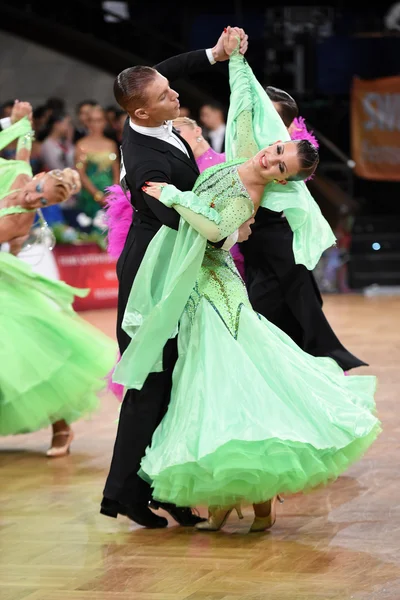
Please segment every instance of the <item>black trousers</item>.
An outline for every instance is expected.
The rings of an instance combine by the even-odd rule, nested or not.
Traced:
[[[252,233],[248,241],[240,245],[245,258],[246,280],[250,301],[254,310],[262,315],[281,329],[304,351],[316,357],[332,357],[342,369],[347,370],[366,364],[348,351],[340,342],[326,318],[322,308],[322,299],[316,282],[312,273],[303,265],[296,265],[292,248],[293,236],[289,224],[277,214],[260,208]]]
[[[168,341],[164,349],[164,371],[150,374],[141,390],[128,390],[122,403],[117,434],[109,473],[104,490],[104,496],[109,499],[118,501],[126,505],[136,502],[147,502],[151,497],[151,486],[138,476],[138,471],[147,446],[151,443],[152,435],[168,409],[172,384],[172,374],[177,358],[177,338]]]

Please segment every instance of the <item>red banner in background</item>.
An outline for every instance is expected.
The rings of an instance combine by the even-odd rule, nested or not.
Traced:
[[[356,164],[355,171],[358,176],[371,180],[400,181],[400,78],[399,76],[366,81],[355,78],[353,82],[351,101],[352,157]]]
[[[53,250],[59,272],[60,279],[72,286],[79,288],[91,288],[88,296],[84,298],[76,298],[73,306],[76,311],[117,308],[118,284],[116,273],[116,260],[112,258],[95,244],[68,245],[58,244]]]

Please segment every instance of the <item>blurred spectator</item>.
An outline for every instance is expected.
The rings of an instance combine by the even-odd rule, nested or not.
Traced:
[[[117,116],[117,113],[119,109],[113,105],[109,106],[105,108],[105,113],[107,124],[107,126],[113,129],[115,128]]]
[[[41,153],[45,170],[62,169],[74,166],[74,147],[71,140],[72,134],[71,118],[64,112],[55,113],[48,119],[46,136],[42,144]]]
[[[40,153],[44,170],[49,171],[55,169],[63,169],[69,167],[74,167],[74,147],[72,143],[72,130],[71,119],[65,112],[53,112],[48,120],[47,125],[46,137],[41,145]],[[65,222],[62,205],[55,205],[43,209],[43,213],[49,225]]]
[[[46,103],[46,107],[52,112],[50,113],[55,113],[66,112],[66,110],[65,101],[61,98],[56,97],[52,97],[48,99]]]
[[[35,134],[35,139],[39,142],[43,141],[47,134],[47,125],[49,118],[51,114],[51,110],[45,105],[42,105],[33,110],[33,127]]]
[[[77,105],[76,109],[76,113],[78,122],[74,132],[73,141],[75,144],[80,139],[88,134],[88,121],[91,109],[96,106],[97,106],[97,102],[93,100],[84,100]]]
[[[89,134],[79,140],[76,146],[76,165],[82,181],[82,189],[78,197],[78,209],[90,219],[79,222],[79,214],[78,221],[82,228],[91,230],[92,222],[103,205],[105,188],[119,183],[119,151],[116,143],[105,136],[104,132],[107,123],[105,113],[102,107],[96,106],[91,109],[87,122]],[[97,228],[95,222],[93,228]]]
[[[122,144],[122,136],[124,127],[127,117],[128,116],[126,112],[120,109],[119,109],[117,113],[115,132],[116,130],[116,140],[118,144]]]
[[[104,135],[109,138],[116,142],[117,142],[117,134],[116,130],[117,124],[117,114],[120,109],[110,104],[105,110],[106,122],[107,122],[106,127],[104,131]]]
[[[191,112],[189,108],[185,106],[180,106],[180,112],[179,116],[183,118],[185,117],[190,118],[191,118]]]
[[[211,146],[216,152],[220,153],[224,152],[225,146],[225,135],[226,123],[224,109],[219,103],[210,102],[202,106],[200,110],[200,118],[207,131],[204,135]]]
[[[3,103],[0,108],[0,118],[6,118],[11,116],[11,113],[14,105],[14,101],[10,100]]]

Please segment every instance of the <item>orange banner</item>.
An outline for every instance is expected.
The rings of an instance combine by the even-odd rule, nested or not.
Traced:
[[[367,81],[356,78],[353,81],[351,103],[352,157],[356,164],[355,173],[360,177],[372,180],[400,181],[400,76]]]

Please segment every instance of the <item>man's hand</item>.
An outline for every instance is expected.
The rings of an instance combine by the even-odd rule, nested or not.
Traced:
[[[28,102],[21,102],[16,100],[12,109],[11,116],[11,123],[13,124],[20,120],[26,116],[27,116],[32,124],[32,105]]]
[[[228,27],[224,32],[223,39],[224,49],[225,53],[229,56],[237,49],[239,43],[241,44],[240,32],[243,31],[233,27]]]
[[[240,226],[239,228],[238,243],[242,242],[247,241],[252,233],[251,226],[255,221],[256,220],[252,217],[247,221]]]
[[[219,38],[216,44],[212,49],[212,53],[215,61],[220,62],[228,60],[229,56],[225,50],[224,45],[224,39],[228,34],[228,30],[230,35],[237,36],[240,38],[240,53],[244,55],[247,50],[248,46],[248,37],[245,33],[243,29],[235,27],[227,27],[224,31]]]

